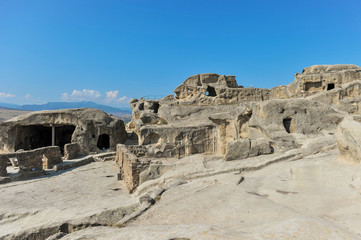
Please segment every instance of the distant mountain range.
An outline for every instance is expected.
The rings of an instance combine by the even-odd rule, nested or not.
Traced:
[[[131,115],[132,112],[130,108],[117,108],[105,105],[98,104],[94,102],[50,102],[45,104],[21,105],[2,103],[0,101],[0,108],[4,108],[29,111],[53,110],[63,109],[80,108],[94,108],[99,109],[109,114],[111,114],[120,117],[127,116]]]

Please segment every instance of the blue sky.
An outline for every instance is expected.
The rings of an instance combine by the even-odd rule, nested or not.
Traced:
[[[49,101],[69,101],[88,100],[120,107],[128,106],[128,98],[150,95],[168,95],[190,75],[210,72],[235,76],[239,85],[270,88],[291,83],[295,72],[301,72],[304,67],[316,64],[355,64],[361,66],[361,0],[305,0],[301,1],[281,0],[238,1],[186,0],[143,1],[133,0],[0,0],[0,102],[21,104],[28,103],[45,103]]]

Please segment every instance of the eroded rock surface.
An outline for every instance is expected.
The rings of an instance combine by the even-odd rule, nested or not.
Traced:
[[[354,120],[350,118],[346,118],[341,122],[337,128],[337,140],[338,148],[340,152],[340,158],[351,163],[361,163],[361,123]]]
[[[5,150],[22,144],[12,140],[15,129],[25,130],[29,134],[35,131],[42,132],[48,125],[34,128],[32,122],[39,124],[65,124],[63,131],[71,129],[67,124],[73,123],[75,128],[70,142],[64,145],[65,160],[95,150],[101,153],[107,146],[114,151],[117,142],[116,152],[103,153],[102,157],[87,156],[82,159],[66,160],[57,168],[58,172],[50,171],[48,177],[0,185],[0,239],[233,239],[361,239],[361,214],[360,135],[360,80],[361,68],[354,65],[316,65],[304,69],[291,84],[270,89],[246,88],[238,85],[234,76],[213,74],[199,74],[190,77],[174,90],[175,96],[170,95],[160,100],[133,99],[129,102],[133,111],[132,120],[127,126],[128,133],[124,134],[124,126],[112,117],[92,110],[72,110],[68,112],[43,112],[20,117],[1,125],[5,131],[0,134]],[[0,156],[0,183],[8,181],[4,169],[11,163],[7,160],[2,161]],[[67,171],[59,170],[78,166],[79,162],[95,160],[99,162]],[[346,160],[354,164],[347,164],[339,159]]]
[[[59,146],[62,152],[66,143],[78,143],[81,148],[82,153],[88,154],[91,152],[96,152],[105,149],[115,149],[116,144],[125,142],[126,134],[123,121],[107,114],[101,110],[91,109],[70,109],[68,110],[59,110],[34,112],[16,117],[0,124],[0,151],[5,152],[13,152],[20,149],[29,150],[41,147],[51,146],[54,141],[54,145]],[[54,130],[54,139],[52,138],[53,132]]]

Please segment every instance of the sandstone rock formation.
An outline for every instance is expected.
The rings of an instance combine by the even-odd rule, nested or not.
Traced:
[[[142,157],[148,158],[153,157],[160,158],[175,157],[179,158],[199,153],[223,156],[225,160],[241,159],[287,149],[299,148],[299,136],[319,135],[325,131],[333,131],[342,120],[344,116],[342,106],[351,112],[355,112],[355,106],[354,102],[358,101],[359,89],[358,81],[352,81],[359,77],[360,68],[354,65],[324,65],[305,68],[302,74],[296,74],[295,81],[287,86],[281,86],[268,90],[238,86],[234,76],[230,76],[214,74],[200,74],[189,77],[179,86],[174,90],[175,98],[171,95],[159,100],[133,99],[129,102],[133,111],[132,121],[127,125],[127,129],[138,137],[137,146],[129,150],[144,153]],[[323,80],[323,87],[317,90],[309,87],[310,82]],[[339,108],[329,104],[330,99],[342,99],[347,99],[348,103],[337,101]],[[143,174],[137,171],[135,182],[139,183],[139,176]],[[148,171],[140,161],[143,171]],[[133,185],[128,189],[133,189],[137,185]],[[334,83],[335,89],[329,87]],[[258,146],[258,141],[263,146]]]
[[[337,130],[337,142],[338,148],[340,152],[340,158],[347,161],[351,163],[361,163],[361,123],[349,118],[346,118],[338,125]]]
[[[307,98],[319,102],[321,102],[325,104],[330,105],[335,109],[352,114],[361,114],[361,80],[355,80],[355,81],[348,83],[342,85],[332,90],[316,94]]]
[[[255,140],[247,139],[238,139],[227,143],[227,147],[226,152],[224,159],[228,161],[228,160],[243,159],[256,156],[272,153],[272,149],[269,143],[266,139],[262,138],[260,139]]]
[[[249,101],[261,101],[269,99],[270,90],[266,89],[254,88],[243,88],[243,86],[238,86],[234,76],[224,75],[220,75],[212,73],[208,73],[206,74],[199,74],[192,76],[188,78],[179,86],[174,90],[176,99],[184,100],[206,104],[221,104],[232,103],[234,104]]]
[[[272,89],[271,94],[271,98],[279,98],[306,97],[312,95],[316,93],[329,91],[342,85],[357,80],[361,80],[361,67],[355,65],[347,64],[340,64],[336,65],[316,65],[308,67],[303,69],[302,73],[295,73],[295,81],[287,86],[279,86]]]
[[[279,86],[272,89],[245,88],[237,84],[234,76],[213,74],[199,74],[190,77],[174,90],[175,94],[158,100],[133,99],[129,102],[133,111],[131,122],[127,124],[125,132],[123,123],[104,113],[86,109],[34,113],[0,124],[0,144],[4,151],[25,150],[0,155],[0,183],[8,182],[9,175],[13,176],[9,158],[18,156],[20,171],[27,171],[35,166],[39,170],[45,169],[56,160],[63,161],[55,170],[46,170],[47,174],[57,177],[27,180],[26,184],[8,183],[0,186],[0,239],[228,239],[361,239],[361,206],[360,202],[361,184],[361,137],[360,92],[361,68],[354,65],[316,65],[304,69],[302,73],[295,75],[295,81],[287,86]],[[105,145],[116,152],[101,153],[102,158],[93,155],[85,157],[100,161],[68,172],[62,170],[72,166],[77,166],[78,160],[66,160],[78,157],[80,153],[102,152]],[[43,143],[38,136],[48,136],[51,125],[57,134],[55,139],[70,135],[69,141],[62,141],[60,146],[39,148]],[[353,164],[345,164],[341,159]]]
[[[88,154],[91,152],[98,152],[104,149],[115,149],[116,144],[125,142],[126,134],[124,124],[121,120],[107,114],[100,110],[92,109],[71,109],[69,110],[60,110],[35,112],[20,116],[4,122],[0,124],[0,152],[13,152],[20,149],[27,150],[35,149],[41,147],[54,145],[59,146],[62,152],[64,151],[64,145],[68,143],[79,143],[81,153]]]

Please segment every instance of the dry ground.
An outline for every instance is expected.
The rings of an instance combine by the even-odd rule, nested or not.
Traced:
[[[29,111],[25,111],[19,110],[10,109],[0,108],[0,122],[8,120],[17,116],[22,115],[28,113],[29,113]]]
[[[127,226],[121,229],[106,227],[90,228],[68,235],[63,239],[162,239],[166,240],[174,238],[189,239],[308,239],[361,239],[361,166],[351,166],[337,161],[338,150],[310,156],[299,160],[276,163],[261,170],[242,174],[244,178],[243,182],[239,183],[241,175],[236,173],[229,173],[192,180],[183,185],[175,187],[165,192],[153,207]]]
[[[272,164],[256,171],[247,172],[231,171],[215,174],[214,169],[231,169],[236,167],[262,163],[268,159],[275,158],[271,155],[229,162],[225,162],[220,159],[196,155],[177,160],[176,173],[172,176],[184,175],[184,184],[173,187],[164,192],[153,206],[138,217],[120,228],[112,226],[126,214],[132,214],[139,206],[138,197],[144,193],[128,195],[123,185],[116,178],[117,168],[114,162],[94,163],[53,176],[20,182],[5,184],[0,186],[0,239],[20,239],[25,236],[24,232],[44,232],[52,226],[69,225],[78,226],[78,229],[66,229],[70,233],[61,238],[65,240],[74,239],[153,239],[161,240],[178,239],[333,239],[361,239],[361,165],[349,165],[338,160],[338,150],[334,149],[300,158],[293,158]],[[187,178],[193,170],[193,178]],[[167,180],[161,177],[158,182]]]

